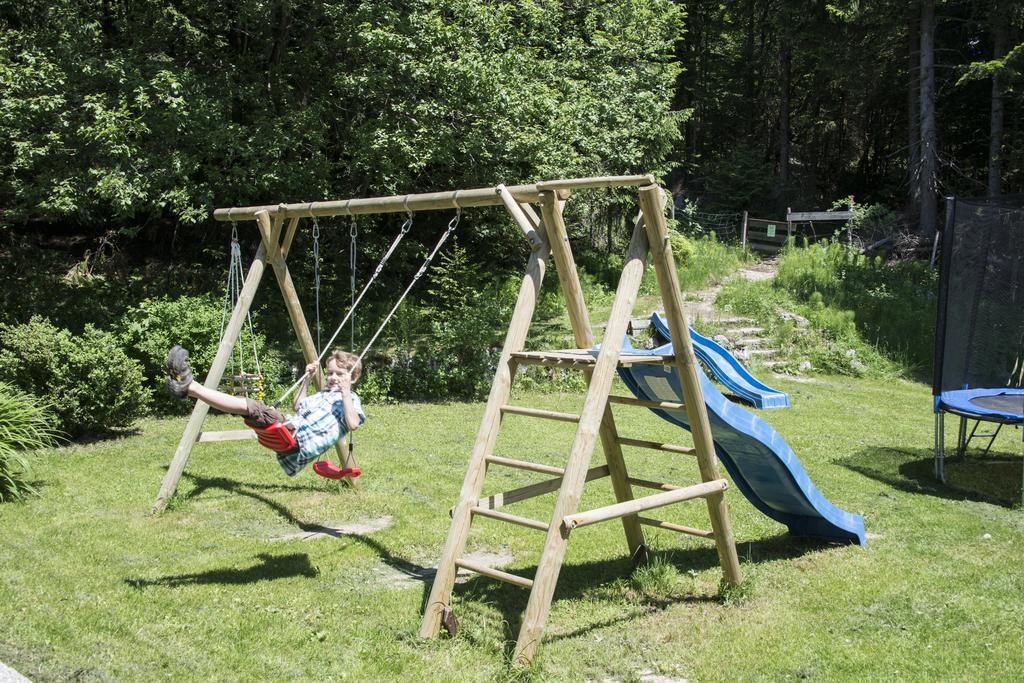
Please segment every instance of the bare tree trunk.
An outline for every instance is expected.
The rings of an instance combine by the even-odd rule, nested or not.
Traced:
[[[778,181],[781,196],[786,192],[789,180],[790,160],[790,136],[791,132],[790,109],[791,50],[787,35],[783,34],[782,39],[784,43],[781,48],[780,63],[780,88],[779,141],[779,174]]]
[[[919,28],[920,24],[920,4],[912,1],[909,5],[908,20],[908,65],[907,96],[908,146],[906,174],[908,192],[906,213],[908,222],[912,222],[919,214],[920,208],[920,117],[919,102],[920,80],[919,76],[920,48]]]
[[[990,145],[987,189],[989,196],[999,196],[1001,192],[1003,131],[1004,114],[1003,101],[1003,85],[1001,71],[995,71],[992,77],[990,132]],[[998,60],[1005,56],[1008,36],[1006,14],[1001,14],[1003,3],[996,1],[993,5],[992,25],[993,35],[993,58]]]
[[[922,4],[920,38],[921,38],[920,73],[921,148],[920,199],[920,234],[926,238],[931,238],[935,233],[937,210],[937,130],[935,104],[934,37],[935,21],[935,0],[924,0]]]

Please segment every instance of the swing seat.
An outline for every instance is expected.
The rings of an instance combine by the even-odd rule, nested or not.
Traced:
[[[267,426],[259,426],[245,419],[245,424],[255,432],[258,442],[263,446],[280,454],[292,453],[298,449],[298,445],[294,436],[284,423],[276,422]]]
[[[314,472],[318,475],[327,479],[338,480],[349,477],[359,477],[362,471],[359,467],[345,468],[340,468],[329,460],[322,460],[314,463],[312,467]]]

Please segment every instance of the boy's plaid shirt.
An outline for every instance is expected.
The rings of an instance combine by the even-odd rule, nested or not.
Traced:
[[[288,476],[294,476],[307,464],[317,459],[319,455],[332,446],[348,433],[342,393],[324,390],[305,398],[299,403],[297,415],[288,421],[292,426],[300,450],[295,453],[278,455],[278,462]],[[351,396],[354,407],[362,424],[366,419],[359,397],[353,392]]]

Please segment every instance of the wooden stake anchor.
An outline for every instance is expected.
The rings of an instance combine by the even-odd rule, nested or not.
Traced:
[[[533,249],[458,501],[451,513],[452,522],[421,624],[420,636],[433,638],[451,613],[450,600],[456,570],[461,568],[531,590],[515,649],[516,665],[529,663],[539,645],[569,538],[569,530],[612,519],[622,519],[629,555],[641,561],[647,556],[641,524],[716,540],[725,581],[737,584],[741,575],[723,494],[728,483],[719,477],[706,409],[700,389],[685,320],[663,212],[660,187],[647,183],[594,184],[595,179],[537,183],[542,222],[530,206],[513,200],[514,193],[499,185],[497,193]],[[555,190],[646,184],[640,192],[641,214],[636,223],[598,357],[590,352],[595,342],[561,211],[562,198]],[[612,382],[617,366],[636,362],[671,364],[682,374],[684,401],[694,427],[694,449],[619,436],[610,410]],[[533,580],[473,563],[462,558],[474,515],[546,532],[546,538]],[[504,415],[576,422],[576,435],[563,468],[500,457],[492,453]],[[580,415],[508,405],[511,383],[519,362],[582,370],[590,385]],[[661,293],[675,339],[683,339],[674,356],[620,355],[619,351],[643,276],[650,243]],[[549,252],[554,258],[577,348],[573,350],[523,352],[523,346],[531,321]],[[629,477],[621,449],[622,444],[668,452],[670,457],[697,456],[702,482],[687,486],[674,486]],[[707,500],[713,531],[706,531],[639,516],[640,512],[696,498]],[[557,477],[484,498],[480,496],[488,463]],[[558,494],[549,524],[495,510],[499,508],[557,490]],[[610,479],[617,503],[584,513],[576,510],[586,482],[606,477]],[[666,404],[614,396],[614,403],[649,408],[666,408]],[[607,464],[591,468],[589,463],[599,438]],[[640,499],[633,498],[633,485],[662,490]]]

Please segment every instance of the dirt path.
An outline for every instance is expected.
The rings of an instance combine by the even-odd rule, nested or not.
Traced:
[[[714,303],[723,286],[716,285],[694,292],[687,292],[685,296],[686,300],[684,307],[690,321],[698,317],[704,320],[720,320],[727,317],[714,307]],[[760,263],[745,267],[740,269],[736,276],[752,281],[769,280],[775,278],[776,266],[776,261],[765,261]]]

